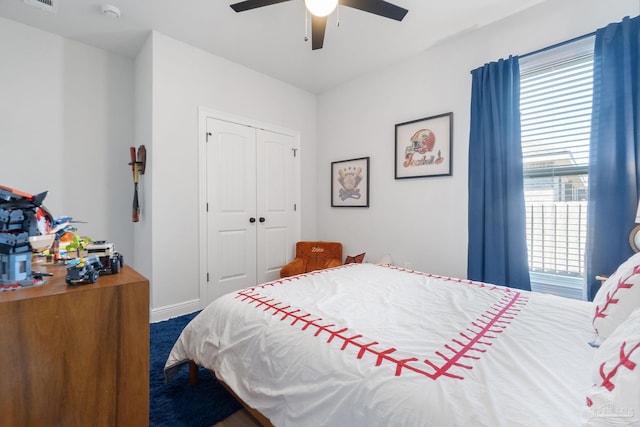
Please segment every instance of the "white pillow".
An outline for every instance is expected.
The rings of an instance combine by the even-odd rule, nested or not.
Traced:
[[[596,351],[592,365],[592,378],[594,385],[588,392],[586,398],[586,404],[582,412],[582,425],[593,426],[618,425],[631,426],[640,426],[640,309],[636,309],[609,337]]]
[[[628,316],[634,309],[640,307],[640,253],[639,251],[618,267],[615,273],[610,276],[603,284],[596,294],[593,302],[595,307],[594,317],[592,323],[597,336],[596,344],[602,344],[606,339]]]

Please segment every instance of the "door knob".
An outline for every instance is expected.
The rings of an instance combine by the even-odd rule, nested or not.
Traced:
[[[256,219],[253,217],[252,217],[249,219],[250,223],[255,223]]]
[[[267,220],[263,217],[260,217],[259,220],[259,222],[263,223]]]

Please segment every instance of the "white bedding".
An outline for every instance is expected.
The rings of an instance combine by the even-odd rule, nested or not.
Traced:
[[[593,340],[592,303],[447,278],[372,264],[351,264],[341,267],[288,278],[225,295],[209,305],[185,328],[169,355],[165,368],[168,380],[179,367],[190,360],[209,369],[230,386],[245,403],[261,412],[276,426],[350,426],[568,426],[579,425],[582,406],[591,383],[590,370],[594,349],[587,344]]]

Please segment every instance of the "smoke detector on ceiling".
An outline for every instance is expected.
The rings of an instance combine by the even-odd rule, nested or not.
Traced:
[[[57,13],[58,5],[58,0],[23,0],[25,4],[41,9],[41,10],[53,13]]]
[[[104,4],[103,6],[102,4],[102,12],[105,16],[116,19],[120,17],[121,15],[120,9],[112,5],[108,4]]]

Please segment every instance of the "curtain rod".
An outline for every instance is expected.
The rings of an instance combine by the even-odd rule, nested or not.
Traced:
[[[572,42],[578,41],[585,38],[593,36],[597,33],[595,31],[590,33],[586,34],[567,40],[546,47],[530,52],[521,55],[517,55],[520,59],[539,53],[559,47]],[[469,72],[473,73],[474,69]]]
[[[524,58],[528,56],[540,53],[549,50],[574,42],[581,40],[588,37],[594,36],[596,32],[595,31],[590,33],[580,36],[549,46],[521,55],[519,55],[520,58]]]

